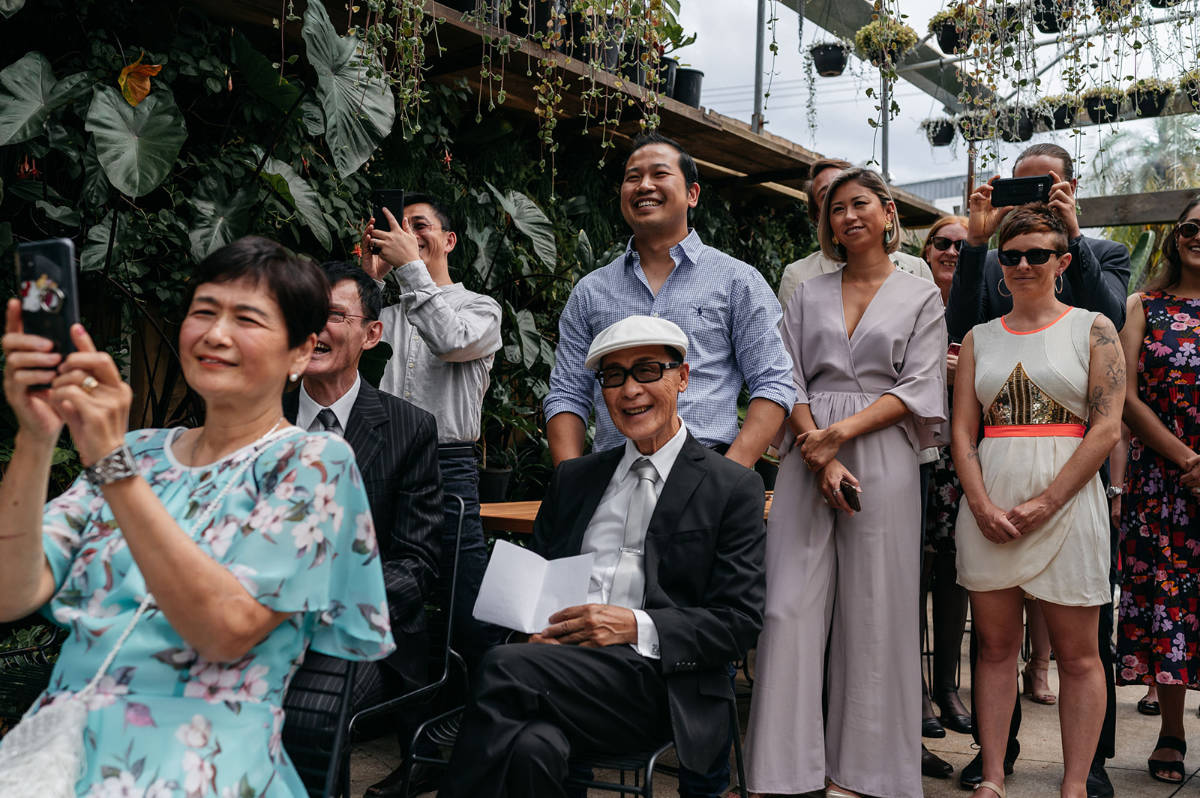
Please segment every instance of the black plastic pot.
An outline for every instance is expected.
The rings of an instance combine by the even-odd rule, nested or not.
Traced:
[[[1048,125],[1053,130],[1063,130],[1073,128],[1077,117],[1078,107],[1064,103],[1051,108],[1048,113]]]
[[[482,468],[478,470],[479,476],[478,492],[479,491],[479,502],[502,502],[506,500],[508,487],[512,474],[512,468]]]
[[[700,108],[702,82],[704,74],[702,70],[686,67],[678,67],[676,76],[674,99],[696,108]]]
[[[1075,0],[1033,0],[1032,11],[1033,22],[1039,31],[1050,34],[1062,32],[1064,25],[1064,14],[1068,11],[1073,10]]]
[[[994,42],[998,42],[1001,37],[1001,31],[1012,33],[1020,17],[1020,7],[1016,5],[1001,5],[993,8],[990,12],[989,38]]]
[[[1130,0],[1093,0],[1093,5],[1096,12],[1102,21],[1112,21],[1131,10],[1131,4]]]
[[[565,0],[515,0],[505,22],[505,27],[509,32],[522,37],[543,38],[558,27],[566,5]],[[529,16],[522,6],[522,1],[533,6],[533,25],[530,25]]]
[[[659,80],[657,88],[657,93],[670,97],[674,95],[675,86],[679,64],[678,60],[674,58],[666,56],[661,56],[659,66]]]
[[[470,12],[475,10],[477,6],[476,0],[443,0],[444,4],[453,9],[463,12]]]
[[[1088,96],[1084,98],[1084,107],[1087,114],[1093,123],[1098,125],[1103,123],[1116,121],[1119,114],[1121,101],[1119,97]]]
[[[925,127],[925,133],[929,142],[933,146],[948,146],[952,143],[955,133],[955,126],[953,120],[949,119],[935,119],[928,122]]]
[[[1200,81],[1192,80],[1180,82],[1180,88],[1191,103],[1194,109],[1200,108]]]
[[[847,63],[847,50],[843,44],[826,42],[813,45],[809,50],[817,73],[823,77],[835,77],[843,73]]]
[[[967,39],[952,20],[947,20],[941,24],[936,33],[937,42],[943,53],[950,54],[958,54],[966,50]]]
[[[557,49],[568,56],[582,60],[587,60],[585,55],[586,45],[584,41],[587,31],[583,14],[579,12],[571,12],[567,17],[562,33],[562,39]]]
[[[1149,90],[1147,91],[1134,91],[1130,96],[1132,104],[1139,117],[1156,117],[1160,115],[1172,92],[1164,90]]]
[[[598,67],[609,72],[615,72],[621,60],[621,36],[616,18],[608,15],[590,17],[579,12],[573,12],[567,16],[565,26],[562,31],[562,41],[558,49],[566,54],[587,64],[595,60]],[[599,19],[598,24],[601,28],[595,42],[588,41],[591,30],[591,19]]]
[[[1027,108],[1020,108],[1001,112],[998,121],[998,128],[1001,139],[1010,143],[1017,143],[1029,141],[1033,135],[1035,127],[1035,120],[1031,111]]]
[[[624,56],[620,69],[620,73],[623,78],[631,83],[641,86],[646,86],[646,64],[643,58],[645,47],[642,42],[636,42],[631,39],[625,43],[623,48]]]
[[[967,142],[981,141],[987,139],[991,132],[989,128],[988,119],[984,116],[962,116],[957,121],[957,125],[959,132]]]
[[[1149,4],[1153,7],[1158,8],[1168,8],[1179,4],[1183,0],[1149,0]]]

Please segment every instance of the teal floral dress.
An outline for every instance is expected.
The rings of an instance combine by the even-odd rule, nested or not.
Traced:
[[[126,436],[142,473],[164,505],[207,554],[230,571],[250,594],[269,609],[293,614],[236,663],[206,662],[178,634],[152,604],[87,702],[89,711],[84,737],[86,764],[75,792],[89,798],[184,798],[304,795],[303,787],[281,744],[282,696],[307,647],[334,656],[358,660],[378,660],[394,650],[371,514],[351,449],[336,436],[292,430],[264,444],[248,446],[207,467],[182,467],[170,449],[181,429],[145,429]],[[146,595],[145,583],[103,497],[82,478],[44,509],[44,547],[58,588],[43,612],[71,630],[47,688],[32,713],[67,691],[80,691],[92,678]],[[227,484],[241,474],[200,530],[191,528]]]

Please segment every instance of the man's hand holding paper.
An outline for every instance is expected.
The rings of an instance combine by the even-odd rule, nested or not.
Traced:
[[[633,610],[621,606],[598,604],[585,604],[564,608],[549,617],[550,624],[541,632],[531,636],[528,642],[548,644],[573,644],[588,647],[598,647],[622,644],[636,645],[638,638],[638,625]]]

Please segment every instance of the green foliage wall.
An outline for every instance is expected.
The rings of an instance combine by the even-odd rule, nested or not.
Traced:
[[[196,259],[229,240],[248,233],[264,234],[318,259],[353,257],[373,187],[434,193],[452,206],[459,240],[450,268],[468,287],[494,296],[504,306],[504,350],[498,354],[485,407],[485,442],[490,464],[516,468],[513,498],[539,496],[549,470],[539,405],[548,385],[559,312],[576,280],[623,249],[628,233],[615,200],[620,166],[577,127],[560,124],[555,176],[539,164],[545,155],[534,118],[498,111],[476,122],[476,101],[463,87],[431,86],[414,139],[391,131],[394,112],[354,39],[337,35],[322,14],[305,12],[303,42],[281,41],[276,31],[230,29],[171,3],[43,0],[0,25],[6,46],[0,81],[0,249],[7,260],[16,241],[71,236],[81,256],[85,324],[127,371],[142,401],[135,424],[196,423],[202,411],[184,390],[173,348]],[[693,222],[704,240],[756,265],[774,286],[784,265],[814,248],[802,205],[771,207],[751,201],[731,201],[706,187]],[[142,52],[141,63],[162,65],[141,105],[130,106],[119,92],[118,77]],[[0,463],[12,435],[12,417],[0,410]],[[64,441],[60,483],[77,468]],[[370,97],[351,108],[346,96]]]

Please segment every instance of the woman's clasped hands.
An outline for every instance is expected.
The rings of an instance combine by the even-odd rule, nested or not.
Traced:
[[[852,515],[855,511],[850,507],[842,493],[841,487],[843,482],[848,483],[857,491],[862,492],[859,481],[836,457],[843,439],[835,424],[827,428],[811,430],[800,434],[797,438],[796,444],[799,448],[799,453],[808,468],[817,475],[818,488],[826,504],[833,508]]]

